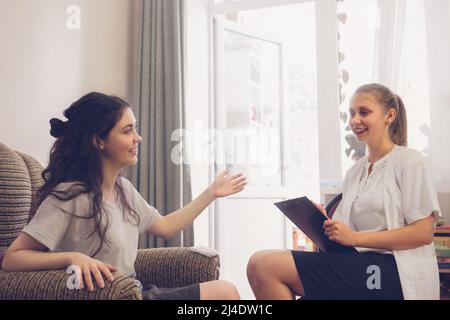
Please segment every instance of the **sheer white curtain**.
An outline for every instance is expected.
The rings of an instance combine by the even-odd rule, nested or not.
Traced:
[[[379,24],[375,40],[374,71],[374,81],[387,85],[395,92],[402,96],[407,109],[409,130],[409,146],[419,150],[425,155],[430,162],[435,180],[438,185],[450,185],[450,128],[449,124],[450,118],[450,0],[378,0]]]
[[[396,87],[399,79],[399,68],[401,59],[402,47],[404,43],[406,12],[406,4],[407,0],[378,0],[378,19],[376,29],[375,41],[374,68],[374,78],[380,82],[391,88]]]
[[[430,144],[434,175],[437,182],[441,184],[450,185],[450,127],[449,123],[450,119],[450,0],[439,0],[427,1],[421,0],[425,2],[425,7],[427,31],[427,46],[429,74],[429,99],[431,114],[431,128],[430,133],[431,139]]]

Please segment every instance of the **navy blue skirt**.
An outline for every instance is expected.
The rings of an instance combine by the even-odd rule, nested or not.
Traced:
[[[403,296],[397,266],[393,255],[374,252],[352,253],[324,253],[292,251],[293,258],[303,286],[305,295],[304,299],[313,300],[403,300]]]

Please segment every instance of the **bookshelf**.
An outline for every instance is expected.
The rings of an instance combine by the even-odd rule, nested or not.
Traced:
[[[434,238],[434,242],[436,249],[436,253],[438,260],[440,277],[441,287],[441,300],[450,300],[450,225],[445,225],[436,227]]]

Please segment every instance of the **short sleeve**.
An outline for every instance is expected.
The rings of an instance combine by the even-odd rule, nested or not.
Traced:
[[[418,152],[409,153],[401,172],[400,187],[403,212],[406,222],[410,224],[434,214],[435,221],[442,217],[434,184],[430,173],[428,169],[424,157]]]
[[[22,232],[26,233],[48,248],[51,252],[56,250],[63,239],[69,226],[72,216],[56,205],[56,199],[52,196],[48,196],[42,203],[31,220],[28,225],[25,226]]]
[[[130,204],[139,216],[140,220],[139,222],[138,229],[139,233],[145,233],[157,219],[162,217],[156,208],[152,207],[141,195],[128,180],[122,177],[122,184],[124,188],[129,195],[130,199]]]

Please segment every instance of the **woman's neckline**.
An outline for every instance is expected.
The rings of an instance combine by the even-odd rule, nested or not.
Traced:
[[[119,195],[118,191],[115,186],[113,192],[113,196],[115,199],[115,201],[110,201],[112,200],[106,199],[102,194],[102,199],[103,203],[104,203],[111,206],[117,206],[119,203]]]
[[[103,199],[102,202],[107,205],[110,206],[117,207],[119,202],[117,199],[115,202],[112,202],[112,201],[105,199]]]
[[[397,147],[398,146],[394,144],[391,150],[379,159],[373,162],[372,163],[369,159],[369,154],[367,157],[367,163],[369,166],[373,164],[373,167],[377,166],[380,162],[381,163],[389,157],[394,151]]]

